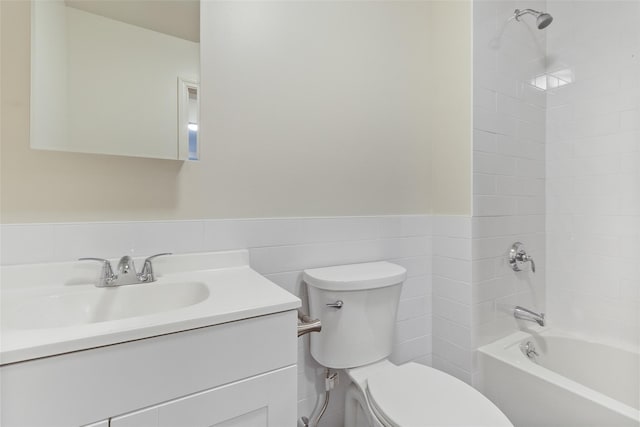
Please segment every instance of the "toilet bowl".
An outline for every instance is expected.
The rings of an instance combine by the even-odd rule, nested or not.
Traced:
[[[305,270],[303,277],[308,287],[310,316],[321,319],[323,330],[310,336],[311,355],[323,366],[335,369],[344,369],[350,380],[345,401],[345,427],[411,427],[434,426],[512,426],[506,416],[488,399],[469,385],[448,374],[418,363],[395,365],[387,359],[392,350],[396,316],[402,283],[407,275],[403,267],[387,262],[375,262]]]

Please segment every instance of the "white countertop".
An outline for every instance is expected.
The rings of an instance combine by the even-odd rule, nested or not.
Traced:
[[[99,263],[63,263],[26,265],[2,267],[0,271],[2,280],[0,290],[3,318],[0,328],[0,364],[6,364],[140,339],[290,310],[298,308],[301,304],[299,299],[268,280],[250,268],[248,254],[245,250],[214,253],[174,255],[154,260],[157,282],[108,289],[107,292],[126,292],[126,288],[138,286],[178,286],[182,283],[196,282],[204,284],[208,289],[208,297],[193,305],[140,316],[67,326],[35,329],[22,328],[13,321],[7,320],[11,308],[29,299],[71,292],[105,292],[105,288],[96,288],[93,284],[100,269]],[[138,267],[143,264],[136,259]]]

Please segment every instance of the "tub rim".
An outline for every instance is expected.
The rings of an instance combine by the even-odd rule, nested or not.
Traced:
[[[595,344],[608,346],[619,350],[636,354],[640,353],[634,346],[617,343],[611,343],[593,339],[586,339],[582,336],[555,329],[550,327],[545,327],[522,331],[518,331],[498,340],[480,347],[476,350],[481,354],[500,361],[516,369],[531,374],[543,381],[564,389],[568,389],[583,398],[606,407],[619,414],[636,421],[640,421],[640,411],[628,405],[575,381],[563,376],[558,373],[540,365],[530,362],[519,349],[519,344],[523,341],[538,335],[542,337],[556,337],[573,339]],[[484,377],[480,380],[484,382]]]

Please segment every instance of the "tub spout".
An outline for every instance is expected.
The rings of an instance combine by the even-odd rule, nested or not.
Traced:
[[[537,313],[527,309],[520,306],[516,306],[513,313],[515,318],[535,322],[541,326],[545,326],[545,313]]]

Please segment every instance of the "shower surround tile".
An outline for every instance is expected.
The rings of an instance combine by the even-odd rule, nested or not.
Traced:
[[[449,319],[458,328],[457,343],[443,347],[447,352],[463,350],[462,342],[469,342],[463,367],[460,359],[450,359],[439,354],[439,342],[434,340],[433,360],[443,359],[441,367],[454,374],[464,372],[465,378],[477,379],[474,354],[477,347],[518,330],[518,325],[510,314],[511,306],[520,304],[536,311],[545,311],[544,287],[545,283],[545,163],[546,93],[533,86],[534,80],[546,72],[546,32],[535,29],[535,19],[510,20],[515,9],[524,7],[520,1],[476,1],[474,5],[474,87],[478,88],[473,95],[481,97],[474,105],[473,177],[473,217],[470,222],[471,274],[468,291],[470,318]],[[507,262],[507,254],[514,241],[522,241],[536,260],[537,273],[512,271]],[[528,2],[526,8],[546,11],[547,1]],[[450,326],[434,322],[434,338],[440,334],[440,327],[450,330]],[[468,334],[461,337],[459,329],[470,321]]]
[[[550,27],[547,43],[548,71],[564,70],[572,79],[570,83],[548,91],[547,128],[547,202],[546,217],[549,244],[547,288],[549,320],[555,325],[590,337],[640,344],[640,301],[637,296],[640,291],[640,268],[637,262],[637,251],[640,238],[640,85],[640,2],[622,1],[577,3],[549,0],[548,9],[563,26]],[[602,26],[603,17],[614,26]]]

